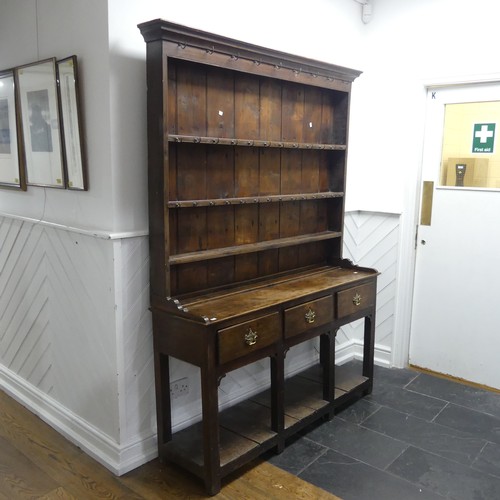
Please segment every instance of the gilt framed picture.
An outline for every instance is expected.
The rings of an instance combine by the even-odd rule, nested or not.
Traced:
[[[0,72],[0,186],[25,190],[26,187],[22,157],[20,153],[18,137],[18,121],[16,104],[14,70],[9,70]]]
[[[77,56],[72,56],[56,62],[57,64],[61,110],[63,146],[65,159],[67,188],[77,190],[87,190],[87,174],[82,137],[82,119],[80,107],[79,82],[78,83]]]
[[[15,68],[15,73],[18,91],[22,134],[22,141],[24,153],[26,172],[26,184],[31,185],[59,188],[65,188],[65,181],[59,112],[59,106],[56,73],[56,61],[54,57],[46,60]]]

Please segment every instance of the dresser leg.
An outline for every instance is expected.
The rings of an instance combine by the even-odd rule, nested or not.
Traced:
[[[375,331],[375,311],[372,314],[365,317],[364,332],[363,366],[363,376],[369,378],[369,383],[368,387],[364,392],[365,396],[372,392],[373,384],[374,360]]]
[[[164,449],[166,444],[172,439],[171,420],[171,405],[169,385],[170,385],[169,374],[169,356],[160,352],[155,348],[155,374],[156,404],[158,428],[157,427],[158,437],[158,449],[160,461],[164,459]]]
[[[204,476],[205,486],[208,494],[213,495],[217,494],[221,488],[220,463],[220,457],[219,446],[220,440],[218,398],[217,390],[218,390],[217,376],[213,366],[201,367],[201,380],[203,425],[203,444],[204,466]]]
[[[285,396],[284,373],[284,353],[281,349],[275,356],[270,357],[271,389],[271,427],[273,431],[277,433],[279,437],[276,449],[276,453],[280,453],[284,450],[285,444],[283,436],[284,424],[284,405]]]
[[[205,487],[208,495],[211,496],[217,495],[220,491],[221,489],[221,485],[220,478],[218,481],[212,482],[207,482],[205,479]]]
[[[336,331],[332,331],[320,336],[320,360],[323,371],[323,399],[330,402],[330,410],[326,416],[326,420],[331,420],[334,415],[334,408],[333,404],[335,396],[335,339]]]

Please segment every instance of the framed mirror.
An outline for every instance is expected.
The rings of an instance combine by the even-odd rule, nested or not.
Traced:
[[[82,119],[80,107],[80,100],[77,65],[77,56],[72,56],[57,62],[58,77],[60,98],[62,127],[63,147],[65,159],[66,175],[66,187],[70,189],[79,190],[88,190],[86,164],[82,139]]]
[[[59,114],[59,105],[56,75],[56,61],[54,57],[46,60],[15,68],[22,135],[22,140],[26,171],[26,181],[28,185],[33,185],[60,188],[65,188],[65,182]]]
[[[24,173],[23,159],[20,153],[18,132],[19,126],[17,112],[15,93],[15,80],[13,70],[0,72],[0,186],[26,190],[26,185]]]

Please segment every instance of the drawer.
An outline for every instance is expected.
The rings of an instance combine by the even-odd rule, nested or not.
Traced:
[[[331,295],[329,295],[285,310],[285,337],[291,337],[315,328],[332,322],[333,318],[333,300]]]
[[[374,305],[375,304],[376,288],[375,283],[370,283],[351,288],[337,293],[337,317],[341,318],[365,309]]]
[[[280,318],[279,313],[276,312],[271,314],[253,319],[218,331],[218,345],[219,363],[222,364],[250,353],[272,344],[281,338]]]

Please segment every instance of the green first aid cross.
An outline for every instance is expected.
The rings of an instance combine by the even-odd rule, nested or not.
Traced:
[[[474,126],[472,148],[472,153],[493,153],[494,151],[495,134],[496,124],[494,123],[475,123]]]

